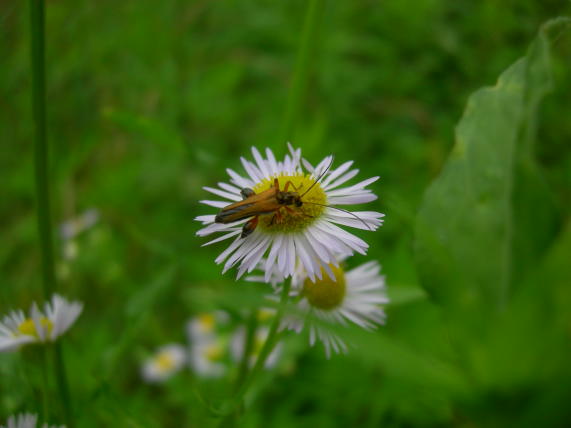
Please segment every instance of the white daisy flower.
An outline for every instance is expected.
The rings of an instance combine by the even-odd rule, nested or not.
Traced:
[[[96,209],[92,208],[73,218],[67,220],[62,223],[59,228],[59,233],[62,240],[63,247],[62,250],[64,259],[69,261],[75,259],[78,254],[78,248],[77,237],[84,232],[96,225],[99,220],[99,213]]]
[[[304,271],[303,266],[299,265],[292,279],[292,295],[297,297],[297,313],[285,316],[281,327],[293,330],[300,333],[306,324],[309,330],[310,342],[312,346],[319,340],[324,344],[326,355],[330,356],[332,350],[337,353],[347,352],[347,346],[342,339],[332,332],[328,330],[325,324],[339,324],[345,326],[352,323],[369,330],[385,322],[385,313],[380,305],[387,304],[389,300],[386,294],[384,276],[380,275],[381,266],[376,261],[371,261],[345,272],[342,266],[329,265],[335,276],[335,281],[325,275],[321,280],[313,281]],[[347,257],[343,256],[338,258],[340,262]]]
[[[27,413],[25,414],[20,414],[16,416],[12,416],[8,418],[6,425],[1,425],[0,428],[37,428],[37,415]],[[48,426],[48,424],[43,424],[41,428],[65,428],[63,425],[59,426]]]
[[[215,312],[202,313],[195,316],[188,321],[187,326],[187,334],[191,343],[209,341],[211,341],[216,335],[217,328],[227,323],[229,319],[228,314],[223,311],[213,311]]]
[[[97,209],[93,208],[80,214],[76,217],[72,218],[61,223],[59,230],[61,238],[64,240],[71,240],[73,239],[83,232],[93,227],[99,220],[99,213]]]
[[[59,295],[55,294],[50,302],[45,303],[43,313],[34,302],[28,316],[21,310],[10,312],[0,323],[0,352],[14,350],[25,344],[41,342],[53,342],[60,336],[67,331],[76,320],[82,311],[83,307],[82,303],[76,301],[71,302]]]
[[[190,344],[190,365],[196,374],[202,377],[219,377],[225,374],[227,368],[224,361],[227,351],[227,345],[226,341],[219,331],[227,322],[229,318],[227,313],[223,311],[216,311],[200,314],[192,318],[187,324],[187,333]]]
[[[264,158],[256,148],[251,148],[255,162],[240,158],[247,175],[243,176],[228,168],[230,183],[218,183],[218,188],[203,188],[221,198],[216,200],[203,200],[202,203],[222,210],[217,214],[205,215],[195,218],[206,226],[196,233],[200,236],[207,236],[219,232],[224,234],[203,245],[207,245],[233,238],[233,242],[216,258],[216,263],[224,263],[223,273],[239,263],[238,277],[253,270],[262,258],[266,256],[266,271],[275,264],[285,277],[294,274],[296,261],[300,259],[309,277],[313,279],[322,277],[322,267],[332,277],[334,276],[328,266],[337,264],[334,254],[350,252],[366,253],[369,245],[361,239],[342,229],[338,225],[368,230],[376,230],[382,223],[383,214],[372,211],[360,211],[350,212],[337,207],[370,202],[378,198],[367,186],[380,177],[372,177],[351,186],[342,186],[358,174],[358,169],[351,169],[353,162],[348,161],[336,168],[331,168],[333,157],[329,155],[315,167],[301,157],[301,149],[295,149],[288,144],[290,152],[282,161],[277,161],[272,151],[266,148]],[[266,197],[255,196],[265,193]],[[266,283],[270,276],[267,272]]]
[[[246,337],[246,331],[244,327],[239,327],[232,337],[230,346],[232,355],[235,362],[241,361],[243,356]],[[251,368],[254,365],[258,358],[262,348],[266,341],[269,333],[269,328],[265,327],[261,327],[256,330],[254,337],[252,351],[248,361]],[[282,351],[282,344],[278,342],[265,361],[264,368],[269,369],[275,367],[278,361]]]
[[[227,342],[220,337],[211,338],[213,339],[197,342],[191,345],[190,360],[190,364],[194,372],[199,376],[209,378],[214,378],[223,376],[226,373],[227,367],[224,361],[227,349]]]
[[[159,348],[156,354],[146,360],[143,365],[142,370],[142,376],[147,382],[154,383],[164,382],[177,372],[183,368],[187,361],[187,351],[184,346],[177,344],[169,344]]]

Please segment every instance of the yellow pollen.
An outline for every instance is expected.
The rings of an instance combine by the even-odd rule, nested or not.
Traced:
[[[218,361],[222,359],[223,355],[223,347],[219,344],[210,344],[212,345],[207,345],[204,351],[204,355],[207,360],[212,361]]]
[[[305,280],[302,293],[312,307],[324,310],[332,310],[342,305],[346,292],[346,285],[344,273],[341,268],[329,265],[336,279],[334,282],[323,269],[321,269],[322,279],[314,282],[309,278]]]
[[[175,364],[174,360],[171,355],[167,352],[162,352],[156,357],[155,362],[156,364],[161,371],[168,371],[174,368]]]
[[[275,212],[260,216],[258,225],[264,232],[271,233],[279,233],[298,232],[303,230],[323,214],[325,208],[321,206],[327,204],[327,198],[325,192],[318,182],[314,186],[315,180],[310,175],[301,174],[278,176],[279,190],[283,192],[289,182],[287,192],[292,192],[301,197],[302,206],[298,207],[293,204],[287,206],[288,210],[284,206]],[[265,179],[253,188],[254,192],[258,194],[274,187],[275,177]],[[275,206],[280,207],[276,201]],[[322,205],[314,205],[313,202]],[[266,209],[268,204],[264,203]],[[308,193],[303,195],[309,189]]]
[[[211,332],[214,328],[215,324],[215,319],[214,315],[207,313],[205,313],[198,316],[198,317],[200,328],[203,333]]]
[[[20,334],[24,335],[33,336],[39,339],[39,336],[34,322],[31,318],[27,318],[18,326],[18,330]],[[53,325],[52,321],[45,317],[40,318],[40,323],[43,329],[47,330],[48,334],[52,334],[51,333],[53,329]]]

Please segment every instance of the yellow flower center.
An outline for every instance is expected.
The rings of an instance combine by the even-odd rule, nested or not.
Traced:
[[[206,346],[205,345],[204,353],[204,357],[208,360],[212,362],[220,361],[222,359],[223,355],[223,347],[219,344],[211,344]]]
[[[323,268],[321,269],[322,279],[315,282],[308,278],[304,282],[302,294],[308,301],[310,305],[316,308],[324,310],[331,310],[341,306],[346,294],[346,285],[344,273],[341,268],[330,265],[335,277],[335,281],[330,278]]]
[[[263,202],[263,206],[260,206],[260,210],[275,207],[280,209],[266,215],[260,216],[258,225],[264,232],[273,233],[280,233],[297,232],[303,230],[312,223],[323,213],[325,208],[321,205],[327,204],[327,198],[325,193],[319,183],[315,184],[315,180],[310,175],[300,174],[293,175],[282,175],[278,177],[279,191],[286,192],[286,196],[293,200],[300,198],[302,206],[298,206],[294,203],[289,205],[283,204],[280,205],[276,198],[272,198],[270,202]],[[258,194],[274,188],[275,177],[265,179],[253,188],[254,192]],[[303,193],[310,189],[306,194]]]
[[[156,357],[155,362],[160,371],[166,372],[171,370],[175,367],[175,362],[171,355],[168,352],[164,351],[166,352],[162,352]]]
[[[26,335],[35,337],[39,339],[39,335],[36,329],[36,326],[34,322],[31,318],[26,318],[18,327],[18,332],[22,335]],[[48,332],[48,336],[53,331],[53,325],[52,321],[45,317],[42,317],[40,320],[41,327]]]
[[[206,333],[210,332],[214,329],[215,323],[215,318],[213,314],[205,313],[198,316],[198,319],[201,332]]]

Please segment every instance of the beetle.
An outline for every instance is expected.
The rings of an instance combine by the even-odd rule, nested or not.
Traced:
[[[363,220],[354,214],[346,210],[328,205],[313,202],[303,201],[302,199],[324,176],[333,164],[333,157],[327,167],[303,194],[299,194],[298,190],[291,181],[285,183],[283,190],[280,190],[278,178],[275,178],[272,186],[268,189],[256,194],[252,188],[244,188],[240,191],[243,200],[231,204],[222,208],[215,217],[215,223],[220,223],[227,224],[250,218],[244,225],[242,229],[241,238],[245,238],[251,234],[256,228],[258,224],[260,215],[268,215],[274,213],[269,225],[273,225],[275,221],[281,221],[282,217],[280,211],[282,208],[292,215],[302,215],[308,217],[313,217],[301,211],[293,209],[302,207],[304,203],[332,208],[349,214],[360,220],[368,229],[372,229]],[[295,191],[289,191],[290,185]]]
[[[280,190],[278,178],[275,178],[272,187],[260,193],[255,193],[251,188],[242,188],[241,193],[243,200],[234,203],[222,208],[215,218],[215,223],[231,223],[251,217],[249,221],[244,224],[242,231],[241,237],[244,238],[251,234],[257,226],[260,215],[274,214],[270,224],[281,220],[280,209],[284,209],[293,215],[308,215],[292,209],[292,207],[300,208],[303,204],[302,198],[318,181],[314,182],[310,188],[301,196],[291,181],[287,182],[282,190]],[[291,185],[296,191],[287,191]]]

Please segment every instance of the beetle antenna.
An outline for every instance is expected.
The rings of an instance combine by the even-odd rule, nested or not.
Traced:
[[[319,176],[315,182],[299,197],[301,198],[309,192],[316,184],[320,182],[326,173],[328,172],[332,165],[334,161],[334,157],[332,154],[331,159],[331,160],[329,164],[326,168]]]
[[[341,211],[350,215],[354,217],[363,223],[368,230],[374,231],[366,222],[355,214],[347,210],[333,206],[329,205],[312,202],[304,202],[304,204],[311,204],[334,209]]]

